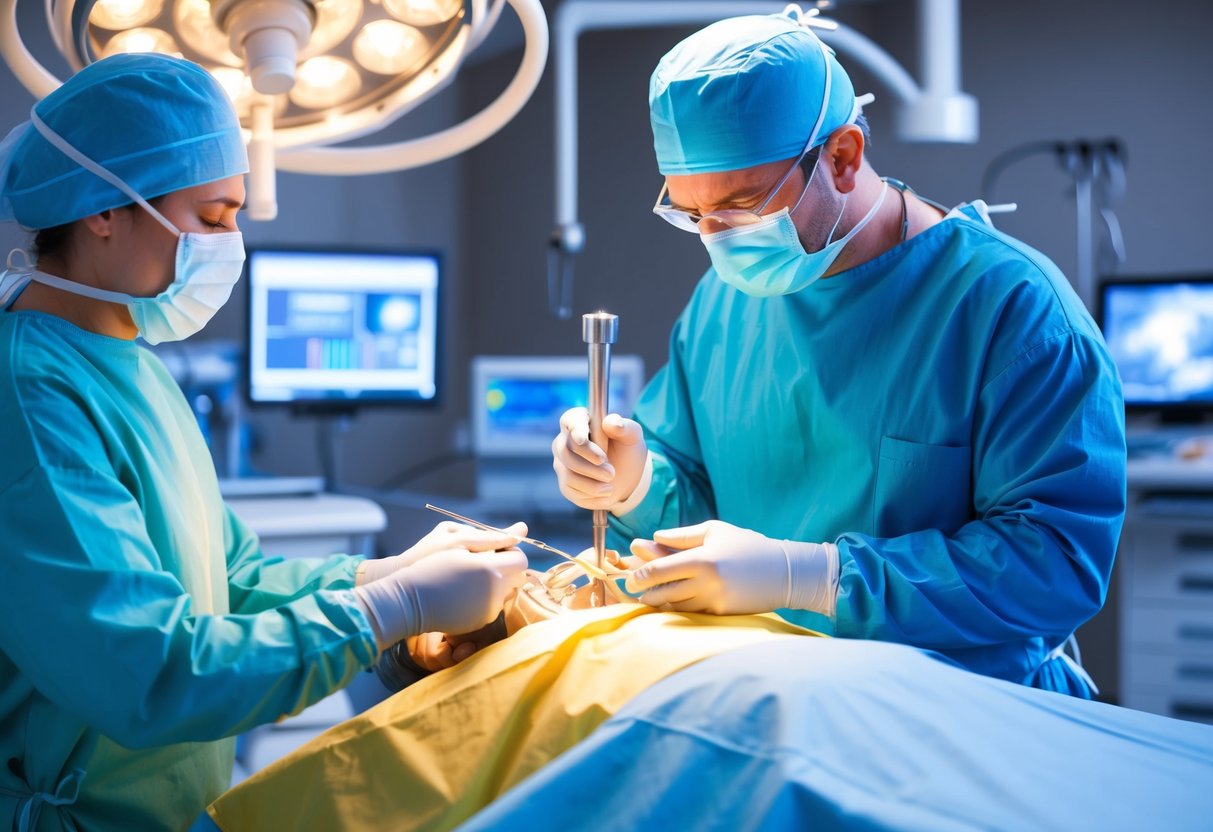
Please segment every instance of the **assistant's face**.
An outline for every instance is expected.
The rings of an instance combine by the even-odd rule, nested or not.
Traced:
[[[115,280],[123,284],[109,287],[139,297],[151,297],[166,289],[174,281],[177,244],[177,238],[141,206],[117,213],[127,215],[124,222],[116,217],[114,236],[115,248],[125,257],[128,267]],[[237,215],[245,199],[245,187],[242,175],[173,192],[157,200],[153,206],[183,233],[211,234],[238,231]]]

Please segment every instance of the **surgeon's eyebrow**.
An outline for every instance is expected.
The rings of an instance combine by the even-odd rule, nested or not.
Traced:
[[[740,187],[713,201],[714,211],[722,208],[743,206],[747,203],[752,204],[758,202],[765,194],[755,194],[752,188]],[[678,210],[688,213],[698,214],[705,213],[694,209],[686,208],[675,203],[671,199],[670,206]]]
[[[239,210],[243,210],[247,207],[247,202],[241,202],[228,197],[220,197],[212,199],[199,200],[198,204],[210,204],[219,203],[229,208],[233,208]]]

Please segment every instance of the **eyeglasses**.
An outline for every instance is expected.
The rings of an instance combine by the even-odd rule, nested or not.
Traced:
[[[655,214],[681,230],[696,234],[711,233],[756,223],[763,219],[762,212],[774,198],[796,169],[803,163],[809,162],[807,170],[811,171],[816,163],[823,145],[811,148],[807,147],[777,182],[758,207],[754,209],[722,209],[701,215],[674,207],[669,200],[668,183],[664,185],[652,210]],[[790,210],[795,211],[807,192],[811,176],[806,176],[805,188]]]

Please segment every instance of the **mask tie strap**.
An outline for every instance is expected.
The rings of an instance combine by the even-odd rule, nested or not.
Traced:
[[[0,310],[6,309],[10,304],[31,281],[34,268],[31,256],[27,250],[20,248],[14,248],[9,253],[6,259],[6,268],[0,275]],[[24,262],[19,266],[15,261],[18,254]]]
[[[82,167],[121,191],[143,208],[155,219],[176,237],[182,237],[182,232],[124,181],[79,151],[48,126],[38,115],[35,110],[31,109],[30,116],[32,125],[48,142]]]

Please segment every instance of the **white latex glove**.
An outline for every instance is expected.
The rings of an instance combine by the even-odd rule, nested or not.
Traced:
[[[835,545],[776,540],[714,519],[698,525],[656,532],[653,540],[635,540],[630,551],[647,563],[630,574],[625,585],[629,592],[643,592],[640,602],[677,611],[719,614],[767,613],[781,608],[811,610],[831,616],[834,612],[838,580],[838,554]]]
[[[474,553],[459,548],[438,552],[377,580],[354,588],[354,592],[368,612],[380,649],[384,649],[407,637],[430,632],[453,633],[471,633],[494,621],[502,610],[506,597],[522,583],[528,560],[519,549]]]
[[[491,551],[515,547],[528,532],[527,524],[520,522],[515,523],[502,532],[489,531],[453,521],[443,521],[414,545],[399,555],[378,559],[368,559],[360,564],[356,574],[356,584],[361,585],[378,580],[401,568],[415,563],[437,552],[452,549],[463,549],[473,552]]]
[[[612,413],[603,419],[603,431],[608,440],[605,451],[589,439],[589,414],[586,408],[579,407],[567,410],[560,419],[561,432],[552,443],[554,466],[562,495],[580,508],[594,510],[609,510],[629,500],[641,482],[648,459],[648,452],[639,423]]]

